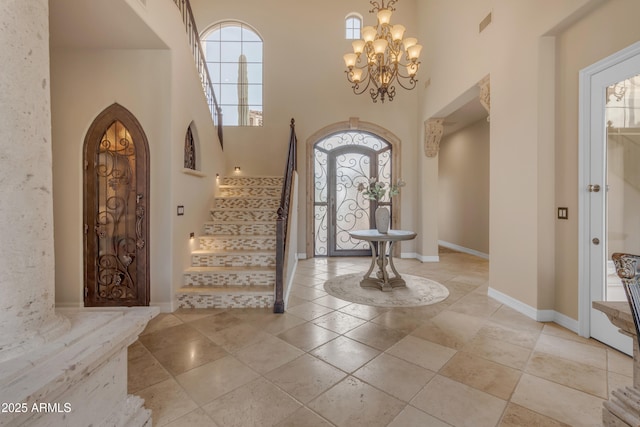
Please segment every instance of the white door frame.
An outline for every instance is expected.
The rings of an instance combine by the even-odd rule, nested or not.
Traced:
[[[592,81],[595,75],[611,67],[628,60],[640,54],[640,41],[628,47],[623,49],[580,71],[579,78],[579,173],[578,182],[579,232],[578,241],[579,263],[578,281],[579,285],[579,334],[584,337],[590,337],[591,322],[590,318],[591,302],[590,265],[590,254],[587,248],[591,238],[590,198],[587,189],[589,184],[590,152],[592,129],[591,117],[592,105]],[[601,239],[606,239],[606,236],[600,236]]]

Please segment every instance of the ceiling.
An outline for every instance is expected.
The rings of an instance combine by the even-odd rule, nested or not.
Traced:
[[[459,130],[480,120],[486,120],[488,114],[485,108],[481,104],[478,97],[476,97],[445,117],[444,124],[444,136],[455,133]]]
[[[100,49],[167,49],[166,45],[147,25],[125,0],[49,0],[50,26],[50,47],[55,48]]]

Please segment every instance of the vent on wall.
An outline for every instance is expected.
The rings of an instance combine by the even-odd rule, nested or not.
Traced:
[[[479,27],[479,33],[480,33],[491,23],[492,19],[492,14],[491,12],[480,22]]]

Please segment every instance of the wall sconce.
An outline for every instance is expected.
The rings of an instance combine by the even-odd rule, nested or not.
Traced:
[[[195,237],[195,233],[194,232],[190,232],[190,238],[192,241]]]
[[[240,172],[241,170],[242,169],[238,166],[235,166],[234,169],[235,172]]]
[[[219,179],[219,173],[216,173],[216,179]]]

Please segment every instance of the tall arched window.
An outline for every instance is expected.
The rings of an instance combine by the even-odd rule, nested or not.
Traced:
[[[350,13],[345,19],[346,39],[352,40],[356,40],[360,39],[361,35],[362,21],[362,16],[356,13]]]
[[[225,125],[236,126],[262,126],[263,102],[262,96],[263,92],[263,41],[256,31],[246,24],[235,21],[224,21],[213,25],[203,32],[202,43],[210,76],[221,107],[223,111]]]

